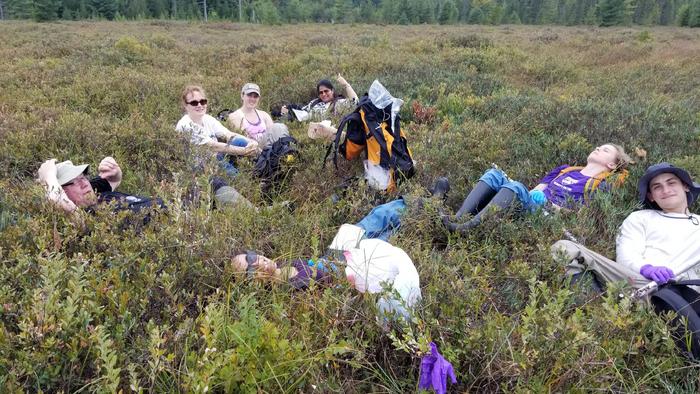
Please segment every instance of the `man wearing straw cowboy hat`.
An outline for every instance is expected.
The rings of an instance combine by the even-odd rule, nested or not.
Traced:
[[[672,279],[700,279],[700,216],[689,212],[689,208],[696,200],[700,194],[700,185],[694,183],[688,171],[664,162],[649,167],[638,183],[639,197],[643,209],[632,213],[626,218],[621,226],[616,243],[617,263],[574,242],[562,239],[552,246],[552,252],[555,257],[564,255],[568,261],[567,274],[577,277],[587,270],[592,272],[596,280],[602,283],[621,281],[625,281],[637,289],[644,287],[651,281],[662,284]]]

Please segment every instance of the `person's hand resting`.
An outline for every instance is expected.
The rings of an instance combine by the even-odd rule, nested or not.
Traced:
[[[547,199],[545,193],[540,190],[534,189],[529,192],[530,199],[535,203],[538,205],[542,205],[546,203]]]
[[[666,283],[675,276],[672,270],[667,267],[663,266],[652,266],[651,264],[647,264],[642,266],[640,270],[640,274],[646,278],[654,281],[660,285]]]

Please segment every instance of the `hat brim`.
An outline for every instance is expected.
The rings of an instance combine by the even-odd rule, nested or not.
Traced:
[[[82,174],[86,173],[89,166],[87,163],[82,165],[68,165],[63,168],[57,173],[57,177],[58,183],[62,186],[70,182]]]
[[[247,89],[243,91],[243,94],[246,95],[254,92],[260,95],[260,91],[256,89]]]
[[[655,203],[648,199],[648,189],[650,181],[657,176],[661,174],[668,173],[676,175],[690,190],[686,193],[688,206],[691,206],[697,199],[700,194],[700,185],[692,181],[692,179],[687,171],[677,167],[664,167],[644,174],[638,183],[639,193],[639,200],[642,204],[644,208],[660,210],[660,207]]]

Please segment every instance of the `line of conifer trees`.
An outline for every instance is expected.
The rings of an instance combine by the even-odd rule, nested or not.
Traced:
[[[700,27],[700,0],[0,0],[0,19],[34,19],[38,21],[88,19],[146,19],[150,18],[171,19],[209,19],[271,24],[312,22],[406,24],[438,23],[443,24],[467,23],[472,24],[541,24],[613,26],[620,25],[675,25]]]

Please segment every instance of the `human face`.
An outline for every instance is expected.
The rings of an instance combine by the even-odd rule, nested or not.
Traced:
[[[689,189],[675,174],[669,173],[663,173],[653,178],[649,183],[647,198],[651,201],[656,203],[664,212],[685,213],[687,209],[687,193]]]
[[[252,109],[256,108],[258,104],[260,97],[258,93],[254,92],[249,92],[249,93],[241,95],[244,107]]]
[[[318,96],[321,101],[325,103],[332,101],[334,97],[334,91],[328,87],[321,85],[318,89]]]
[[[597,147],[590,153],[587,159],[588,163],[596,163],[605,166],[610,170],[615,170],[617,167],[618,153],[617,149],[613,146],[609,144],[605,144]]]
[[[202,104],[200,100],[206,100],[206,98],[200,91],[194,91],[187,94],[185,108],[188,115],[193,118],[201,118],[207,111],[207,104]],[[196,101],[196,105],[189,104]]]
[[[78,207],[87,207],[95,204],[97,200],[96,196],[88,179],[83,173],[68,183],[63,185],[62,187],[68,198]]]

